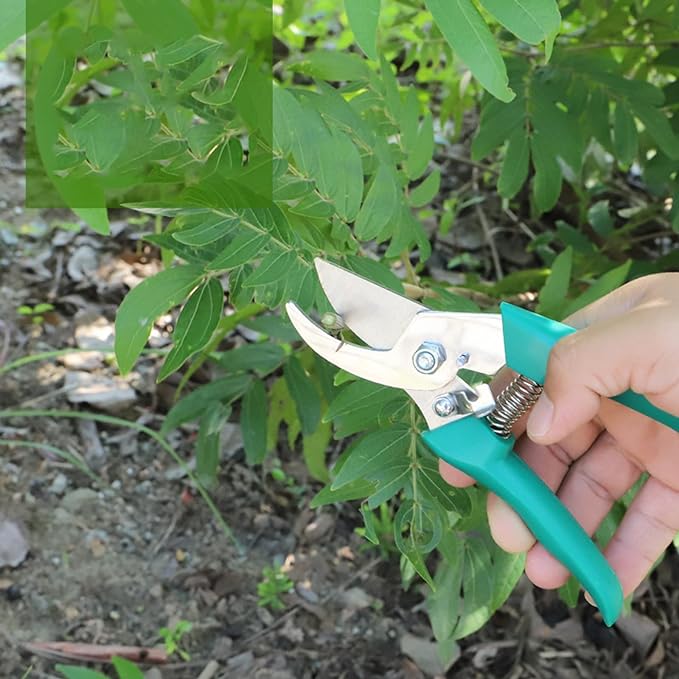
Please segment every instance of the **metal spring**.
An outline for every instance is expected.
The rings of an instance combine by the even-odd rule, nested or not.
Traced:
[[[542,392],[543,387],[536,382],[520,374],[500,393],[496,400],[496,409],[486,417],[490,427],[499,436],[506,438],[510,437],[512,425],[528,410],[533,406]]]

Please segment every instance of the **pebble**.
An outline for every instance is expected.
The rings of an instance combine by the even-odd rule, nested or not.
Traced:
[[[117,491],[121,489],[122,485],[121,481],[117,479],[111,483],[111,487],[112,489]]]
[[[89,488],[78,488],[68,493],[62,498],[61,503],[63,508],[71,512],[79,512],[87,506],[96,502],[99,497],[97,492]]]
[[[18,524],[14,521],[4,517],[0,516],[0,568],[7,566],[14,568],[18,566],[26,559],[29,549],[29,545],[24,533]]]
[[[54,479],[50,485],[49,492],[56,495],[62,495],[66,489],[68,484],[68,480],[64,474],[59,473]]]
[[[305,537],[311,542],[316,542],[331,534],[334,529],[335,523],[335,519],[332,515],[325,513],[319,515],[316,519],[312,521],[305,527],[304,532]]]
[[[113,378],[102,375],[79,371],[68,371],[65,378],[64,388],[67,392],[67,398],[69,402],[74,404],[87,403],[101,410],[115,413],[133,404],[136,400],[136,393],[125,380],[117,377]]]

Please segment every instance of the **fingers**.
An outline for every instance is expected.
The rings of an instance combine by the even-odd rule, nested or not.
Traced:
[[[651,476],[646,482],[633,501],[614,535],[604,552],[607,559],[618,575],[625,595],[630,594],[646,576],[655,562],[663,553],[679,530],[679,491],[671,488]]]
[[[569,470],[558,492],[559,498],[570,511],[588,535],[592,535],[610,510],[614,502],[624,495],[638,479],[642,470],[630,460],[614,438],[608,432],[603,432],[596,440],[586,454],[579,459]],[[565,584],[569,576],[568,570],[550,554],[543,546],[538,544],[527,554],[526,571],[529,578],[537,585],[544,588],[555,588]]]
[[[533,442],[526,437],[522,437],[515,446],[516,451],[554,493],[559,488],[572,462],[582,456],[590,447],[602,430],[595,422],[589,422],[558,444],[546,447]],[[513,553],[527,551],[535,542],[535,538],[519,516],[503,501],[492,493],[488,496],[488,515],[491,532],[495,541],[506,551]]]
[[[646,395],[652,402],[674,414],[679,414],[679,365],[676,360],[676,337],[679,332],[679,319],[662,308],[653,305],[637,307],[624,316],[618,316],[585,328],[565,338],[556,344],[550,355],[544,391],[528,417],[527,432],[532,439],[544,444],[557,442],[586,422],[592,420],[599,411],[602,396],[611,397],[630,389]]]

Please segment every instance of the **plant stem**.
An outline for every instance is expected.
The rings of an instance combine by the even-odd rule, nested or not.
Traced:
[[[55,108],[61,108],[69,104],[71,100],[79,90],[99,74],[118,66],[121,62],[117,59],[109,57],[105,57],[98,62],[80,71],[76,71],[72,77],[71,81],[65,89],[61,97],[55,103]]]
[[[220,321],[208,345],[201,351],[182,377],[175,393],[175,400],[177,400],[188,381],[216,349],[227,334],[233,330],[242,321],[262,313],[266,308],[264,305],[252,303],[236,311],[232,315],[223,317]]]
[[[184,461],[176,452],[163,436],[157,432],[139,423],[112,416],[94,413],[63,410],[32,410],[8,409],[0,411],[0,418],[16,418],[47,417],[80,419],[100,422],[113,425],[126,427],[137,430],[155,440],[186,473],[211,511],[214,518],[226,536],[231,539],[240,554],[244,554],[244,549],[224,519],[206,490]]]
[[[602,49],[606,49],[612,47],[625,47],[639,49],[645,49],[650,47],[665,46],[675,46],[679,45],[679,39],[660,40],[647,42],[631,41],[604,41],[597,43],[586,44],[567,47],[565,49],[572,52]]]

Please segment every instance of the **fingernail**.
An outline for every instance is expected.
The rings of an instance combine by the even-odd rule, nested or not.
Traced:
[[[527,429],[529,437],[540,437],[545,435],[549,431],[553,419],[554,409],[553,404],[544,391],[538,399],[529,416],[527,423]]]
[[[598,606],[596,604],[588,592],[584,592],[584,598],[591,606],[596,607]]]

